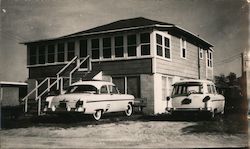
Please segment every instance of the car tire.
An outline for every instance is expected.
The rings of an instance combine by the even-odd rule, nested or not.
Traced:
[[[129,104],[128,103],[127,108],[125,112],[126,116],[128,116],[128,117],[132,115],[133,111],[133,108],[131,104]]]
[[[102,110],[95,110],[97,111],[93,114],[93,118],[98,121],[101,119],[102,114]]]

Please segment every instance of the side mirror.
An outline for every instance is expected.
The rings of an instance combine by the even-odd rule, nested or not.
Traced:
[[[168,97],[167,95],[166,100],[169,101],[170,99],[169,95]]]

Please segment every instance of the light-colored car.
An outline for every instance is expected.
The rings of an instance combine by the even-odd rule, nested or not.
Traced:
[[[218,94],[216,90],[215,85],[212,81],[204,80],[182,80],[184,81],[175,82],[177,83],[173,84],[173,89],[171,97],[167,97],[167,106],[166,110],[171,113],[178,112],[186,112],[190,111],[197,112],[208,112],[212,118],[216,115],[215,114],[219,113],[223,114],[224,112],[225,99],[223,95]]]
[[[127,116],[131,115],[133,111],[132,105],[134,104],[134,96],[126,94],[120,94],[118,89],[113,83],[104,81],[82,81],[72,84],[65,93],[65,94],[47,98],[46,101],[47,103],[44,109],[44,112],[49,113],[74,113],[72,112],[87,114],[93,114],[94,120],[99,120],[104,113],[124,111]]]

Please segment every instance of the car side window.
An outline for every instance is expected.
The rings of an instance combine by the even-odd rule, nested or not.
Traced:
[[[106,85],[103,85],[100,90],[100,93],[103,94],[108,94],[108,90]]]
[[[111,94],[118,94],[119,93],[116,87],[111,85],[110,84],[109,89]]]
[[[212,90],[215,95],[216,93],[216,89],[214,85],[212,85]]]
[[[212,92],[211,85],[207,85],[207,92],[208,94],[212,94]]]

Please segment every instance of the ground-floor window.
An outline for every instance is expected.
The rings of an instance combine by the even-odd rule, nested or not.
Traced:
[[[135,96],[136,98],[140,98],[141,96],[140,89],[141,91],[140,81],[140,77],[138,76],[123,76],[121,77],[112,77],[112,81],[118,88],[120,92],[120,93],[127,94],[131,94]]]

